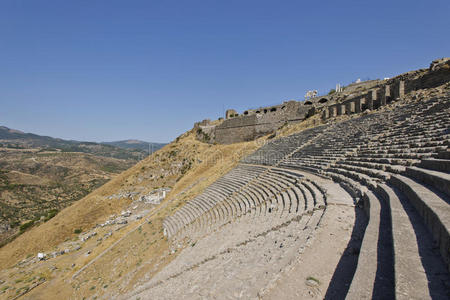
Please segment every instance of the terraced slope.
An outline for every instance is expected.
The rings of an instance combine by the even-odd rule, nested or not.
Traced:
[[[445,299],[449,297],[450,241],[450,150],[450,91],[448,85],[427,99],[410,98],[393,104],[381,111],[342,121],[338,120],[273,141],[242,160],[241,164],[208,188],[204,193],[189,202],[164,221],[165,234],[171,239],[171,252],[182,251],[167,267],[127,296],[169,299],[183,296],[191,299],[212,298],[297,298],[312,297],[331,299],[393,299]],[[338,229],[330,225],[337,219],[354,229],[336,232],[337,236],[329,237]],[[313,252],[330,255],[326,264]],[[320,278],[309,276],[306,270],[320,274]],[[361,215],[358,206],[363,208],[365,216]]]

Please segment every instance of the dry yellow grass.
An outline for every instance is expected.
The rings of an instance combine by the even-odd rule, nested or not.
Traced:
[[[126,229],[95,248],[89,257],[66,255],[52,259],[52,263],[59,266],[57,270],[64,270],[57,276],[49,274],[44,276],[48,281],[25,295],[34,299],[75,298],[104,293],[97,288],[92,289],[96,280],[101,279],[103,286],[113,284],[125,291],[144,274],[155,272],[172,259],[175,255],[168,255],[168,244],[162,233],[162,219],[171,214],[185,202],[200,193],[209,185],[234,167],[241,158],[255,150],[262,143],[250,142],[227,145],[211,145],[196,141],[194,132],[189,132],[156,153],[119,175],[103,186],[61,212],[51,220],[25,233],[11,243],[0,249],[0,265],[4,268],[12,266],[28,255],[34,255],[39,252],[48,252],[64,241],[75,237],[74,229],[79,228],[88,229],[103,221],[112,214],[117,213],[130,204],[132,200],[127,198],[108,200],[107,196],[123,191],[128,191],[138,188],[144,193],[156,187],[173,186],[172,190],[163,203],[152,212],[149,223],[143,221]],[[104,254],[93,263],[75,279],[71,279],[74,272],[102,253]],[[33,274],[42,273],[45,267],[34,270]],[[73,270],[67,267],[76,262],[77,267]],[[110,248],[120,238],[124,239]],[[134,230],[138,226],[142,226],[140,230]],[[12,271],[13,276],[19,276]],[[185,175],[180,177],[187,170]]]
[[[100,296],[106,293],[125,293],[137,284],[145,282],[146,276],[152,276],[173,259],[177,255],[169,252],[169,243],[163,235],[162,220],[178,209],[187,201],[199,194],[212,183],[236,166],[240,159],[254,151],[267,140],[267,136],[255,141],[225,145],[212,145],[196,141],[194,131],[190,131],[151,156],[119,175],[103,186],[58,214],[55,218],[46,223],[27,232],[0,250],[0,265],[10,267],[28,255],[34,255],[38,252],[48,252],[64,241],[76,237],[73,232],[77,228],[88,229],[105,220],[112,214],[118,213],[133,201],[127,198],[108,200],[108,196],[123,191],[138,190],[145,193],[157,187],[168,186],[173,188],[165,200],[150,213],[147,218],[131,224],[107,240],[95,245],[94,241],[86,242],[87,247],[93,247],[92,253],[88,257],[77,253],[61,256],[51,260],[52,265],[57,266],[57,274],[48,271],[48,262],[43,263],[38,267],[25,273],[30,275],[46,277],[46,282],[27,293],[25,299],[75,299],[94,296]],[[277,132],[277,138],[320,124],[320,118],[315,116],[301,123],[286,125]],[[5,273],[15,278],[22,278],[19,271],[11,269]],[[74,279],[72,275],[87,265]],[[70,268],[72,263],[76,264],[76,268]]]

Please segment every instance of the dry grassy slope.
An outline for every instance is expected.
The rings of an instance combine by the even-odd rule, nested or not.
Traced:
[[[228,171],[243,154],[241,145],[218,146],[201,143],[195,140],[192,133],[187,133],[178,140],[170,144],[146,159],[116,177],[106,184],[62,211],[48,222],[25,233],[14,241],[0,249],[0,266],[11,266],[28,254],[32,254],[50,249],[67,238],[73,237],[73,231],[77,228],[89,228],[114,213],[120,212],[123,207],[130,203],[132,199],[106,200],[107,196],[123,191],[134,191],[138,187],[142,187],[143,193],[157,187],[176,185],[168,198],[186,188],[196,176],[202,175],[212,164],[220,164],[220,160],[225,160],[221,167],[222,172]],[[178,178],[191,167],[192,170],[175,185]],[[201,189],[210,179],[199,185]]]
[[[167,173],[170,166],[176,167],[181,161],[193,161],[191,170],[175,184],[174,188],[166,200],[153,210],[147,221],[144,219],[115,235],[108,242],[97,244],[91,255],[86,256],[81,253],[64,255],[50,261],[37,264],[37,269],[31,271],[18,268],[12,268],[0,273],[0,276],[9,275],[12,279],[27,280],[37,274],[46,278],[46,282],[25,295],[24,299],[75,299],[101,297],[108,299],[129,291],[141,284],[147,282],[150,277],[167,264],[180,252],[170,254],[168,244],[162,233],[162,220],[172,213],[190,199],[203,191],[203,189],[236,165],[240,158],[263,144],[261,139],[254,142],[226,145],[209,145],[195,141],[193,132],[189,132],[178,141],[167,146],[156,155],[127,171],[110,183],[71,207],[67,211],[85,218],[86,227],[94,224],[96,219],[103,220],[110,212],[119,210],[124,203],[114,203],[114,207],[110,207],[104,197],[120,190],[145,187],[168,185],[173,182],[177,172],[162,179],[151,175]],[[286,126],[277,131],[277,136],[284,136],[320,124],[320,119],[318,115],[303,122]],[[14,246],[16,250],[21,246],[25,246],[27,241],[21,241],[22,245],[18,243]],[[98,210],[109,209],[101,213],[89,204],[97,204]],[[78,203],[85,207],[85,211],[77,211]],[[50,263],[56,267],[56,271],[49,272]],[[53,228],[56,232],[60,232],[62,241],[64,234],[62,230]],[[394,109],[395,103],[382,109]],[[35,243],[39,240],[34,236],[29,239]],[[86,249],[96,242],[89,241]],[[75,279],[72,275],[82,270]],[[349,118],[352,116],[343,116],[337,119]],[[0,255],[8,255],[1,249]],[[7,262],[3,257],[0,263]],[[72,263],[76,264],[75,268],[70,267]],[[70,229],[66,235],[71,236]],[[420,95],[413,94],[416,99]],[[35,234],[39,234],[36,228]],[[56,241],[51,242],[56,245]]]
[[[37,219],[45,215],[52,209],[59,210],[78,200],[109,180],[117,174],[127,169],[135,163],[134,161],[91,155],[93,154],[79,153],[44,152],[39,151],[0,149],[0,223],[15,224],[28,220]],[[18,231],[17,227],[0,235],[0,243],[5,238]]]
[[[91,194],[67,208],[47,223],[31,230],[0,250],[0,265],[11,267],[29,254],[35,254],[40,251],[49,251],[68,238],[74,238],[73,230],[80,227],[86,229],[104,220],[113,213],[118,213],[131,202],[131,199],[107,200],[107,196],[123,191],[133,191],[142,189],[142,193],[157,187],[173,185],[173,189],[164,202],[156,208],[154,214],[150,217],[151,223],[142,221],[141,231],[132,231],[136,226],[130,225],[127,231],[116,233],[110,239],[94,249],[89,257],[69,255],[64,255],[52,260],[52,264],[57,266],[62,273],[56,275],[48,274],[48,267],[44,262],[41,269],[37,268],[31,272],[13,267],[6,271],[9,275],[20,280],[28,273],[27,277],[41,276],[47,279],[47,283],[32,290],[26,295],[32,299],[67,298],[88,296],[99,292],[91,286],[100,286],[97,281],[101,278],[101,284],[126,289],[140,278],[144,274],[155,271],[170,261],[173,256],[167,255],[168,244],[162,233],[162,220],[171,213],[235,166],[242,157],[255,150],[261,143],[251,142],[228,145],[210,145],[196,141],[194,132],[190,131],[145,160],[121,174]],[[71,279],[74,273],[124,236],[126,237],[83,272],[75,279]],[[74,269],[69,268],[73,262],[78,266]]]
[[[27,293],[26,299],[79,298],[105,294],[114,295],[128,291],[136,284],[145,281],[146,277],[155,273],[176,256],[169,253],[167,240],[163,237],[162,226],[163,219],[201,192],[212,183],[234,167],[240,159],[254,151],[264,143],[265,137],[253,142],[240,143],[229,145],[212,145],[196,141],[194,131],[189,131],[151,156],[121,174],[97,190],[62,211],[48,222],[27,232],[8,245],[0,249],[0,264],[4,269],[2,273],[19,280],[38,276],[46,278],[46,283]],[[108,218],[111,214],[118,213],[133,201],[127,198],[108,200],[108,196],[125,191],[140,191],[142,195],[156,187],[174,187],[165,200],[153,210],[148,222],[144,220],[128,226],[126,230],[121,231],[105,242],[95,245],[89,257],[79,254],[64,255],[51,260],[51,265],[57,267],[57,274],[49,272],[47,262],[29,269],[22,269],[12,266],[28,255],[49,251],[65,240],[75,238],[74,228],[89,229]],[[319,124],[320,120],[316,116],[297,124],[288,125],[279,130],[276,136],[283,136]],[[89,262],[93,262],[73,280],[72,275]],[[77,264],[75,268],[69,268],[73,263]]]
[[[131,234],[93,266],[84,272],[77,280],[75,291],[79,297],[105,295],[113,298],[118,294],[122,294],[130,290],[138,284],[146,282],[148,278],[157,272],[172,260],[177,254],[169,254],[167,241],[162,234],[162,222],[165,217],[173,213],[187,201],[199,194],[208,186],[234,167],[241,158],[263,145],[267,137],[263,137],[257,141],[227,145],[216,145],[212,146],[195,141],[199,146],[204,158],[208,157],[209,161],[201,163],[192,170],[176,185],[164,207],[160,207],[159,212],[155,212],[151,219],[151,224],[144,222],[141,227],[141,232],[136,231]],[[277,132],[277,138],[320,124],[320,119],[317,115],[303,122],[285,126]],[[105,284],[109,286],[104,290],[100,289],[90,290],[94,286],[104,286]],[[107,262],[117,262],[120,259],[121,263],[111,264]],[[180,195],[185,189],[186,193]],[[151,235],[150,239],[146,234]]]

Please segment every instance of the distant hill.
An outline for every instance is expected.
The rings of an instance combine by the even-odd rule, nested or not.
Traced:
[[[129,139],[130,140],[125,140],[109,142],[102,142],[102,144],[114,146],[125,149],[133,149],[142,150],[148,152],[150,149],[150,153],[151,152],[153,148],[153,152],[160,149],[166,145],[166,143],[157,143],[147,142],[139,140]]]
[[[21,149],[39,149],[43,151],[77,152],[94,154],[99,156],[138,161],[148,154],[148,148],[128,147],[115,146],[114,144],[88,142],[71,140],[67,140],[45,136],[38,135],[31,133],[25,133],[21,131],[9,128],[4,126],[0,126],[0,148]]]
[[[127,141],[105,144],[61,139],[24,132],[0,125],[0,246],[24,231],[27,227],[49,219],[62,209],[83,197],[110,180],[118,174],[126,170],[148,155],[148,143]],[[155,144],[154,149],[160,149],[162,144]],[[131,147],[118,146],[125,144]],[[136,148],[131,146],[142,145]]]

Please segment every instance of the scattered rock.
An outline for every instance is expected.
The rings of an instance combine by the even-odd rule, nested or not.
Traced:
[[[123,225],[121,224],[126,224],[129,222],[125,219],[121,219],[117,221],[116,220],[116,224]]]
[[[306,285],[310,286],[311,287],[318,287],[320,282],[316,279],[312,277],[308,277],[306,281]]]
[[[97,235],[97,232],[93,231],[95,232],[91,232],[87,234],[82,237],[81,236],[81,241],[85,242],[86,241],[92,237]]]
[[[131,211],[127,210],[129,211],[122,211],[121,216],[123,217],[127,217],[131,216]]]

